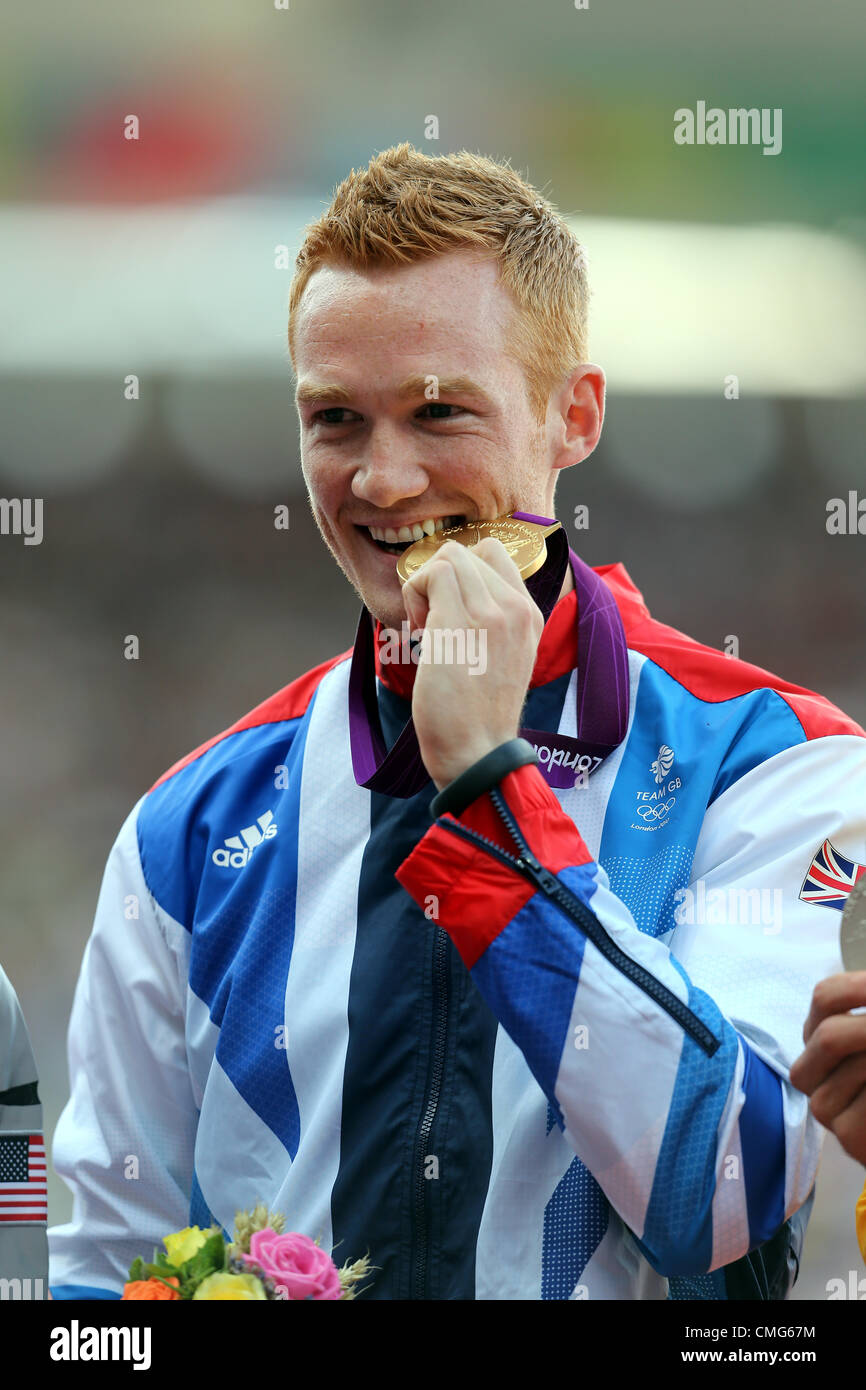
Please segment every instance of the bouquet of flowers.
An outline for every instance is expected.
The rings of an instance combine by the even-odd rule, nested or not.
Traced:
[[[163,1237],[164,1250],[154,1250],[153,1262],[147,1263],[139,1256],[132,1262],[122,1296],[123,1300],[325,1300],[354,1299],[361,1290],[355,1288],[373,1271],[368,1256],[338,1268],[329,1255],[307,1236],[285,1232],[285,1217],[259,1203],[251,1212],[236,1212],[234,1240],[228,1244],[219,1225],[206,1229],[193,1226]]]

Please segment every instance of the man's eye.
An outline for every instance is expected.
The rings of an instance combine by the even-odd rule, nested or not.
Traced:
[[[319,422],[329,425],[339,425],[347,423],[343,418],[334,418],[350,413],[346,407],[330,407],[315,413],[312,418],[314,422]]]
[[[331,426],[339,426],[352,422],[346,417],[355,417],[356,413],[345,407],[328,407],[314,413],[312,417],[312,422]],[[421,408],[422,419],[424,410],[431,412],[427,418],[434,419],[446,419],[453,418],[452,412],[461,413],[461,407],[445,402],[431,401]]]

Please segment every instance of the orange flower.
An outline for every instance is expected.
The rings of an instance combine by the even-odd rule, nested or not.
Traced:
[[[181,1297],[180,1293],[168,1288],[156,1277],[151,1279],[128,1282],[124,1285],[123,1300],[177,1300]],[[179,1280],[177,1276],[171,1276],[168,1281],[175,1289],[179,1289]]]

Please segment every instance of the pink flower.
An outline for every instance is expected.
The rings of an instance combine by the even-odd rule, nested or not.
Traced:
[[[341,1286],[337,1269],[330,1257],[309,1238],[299,1233],[278,1234],[270,1227],[252,1234],[250,1241],[250,1254],[244,1257],[247,1263],[260,1265],[266,1277],[272,1279],[279,1290],[285,1290],[289,1300],[338,1300],[341,1294]]]

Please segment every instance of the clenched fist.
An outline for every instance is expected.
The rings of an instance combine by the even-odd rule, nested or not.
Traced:
[[[487,537],[471,549],[450,541],[403,585],[402,595],[411,628],[425,630],[425,652],[417,667],[412,700],[412,716],[424,765],[440,791],[485,754],[518,734],[520,718],[545,621],[500,540]]]
[[[854,971],[829,977],[816,985],[809,1014],[802,1033],[806,1047],[790,1069],[791,1082],[799,1090],[810,1096],[810,1108],[816,1119],[834,1133],[848,1153],[859,1162],[866,1164],[866,1015],[850,1014],[849,1010],[866,1005],[866,971]]]

